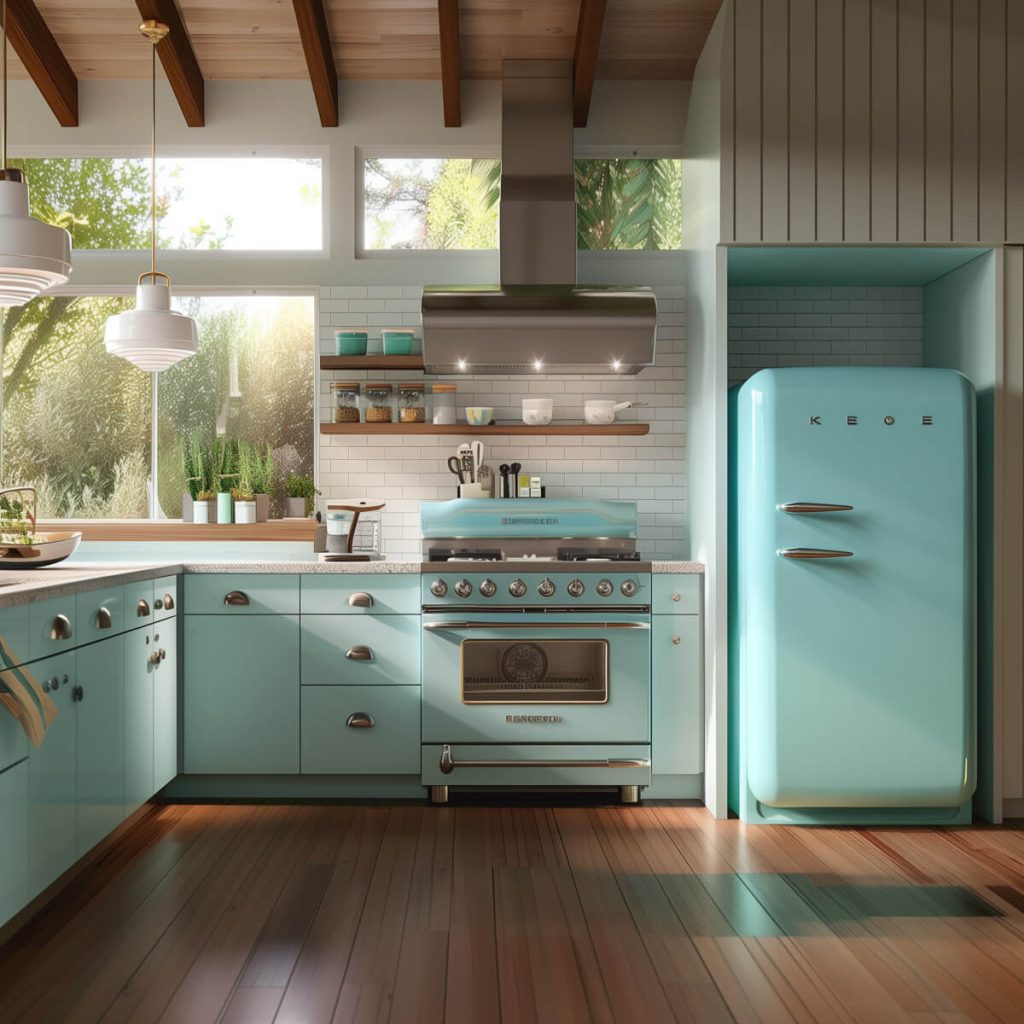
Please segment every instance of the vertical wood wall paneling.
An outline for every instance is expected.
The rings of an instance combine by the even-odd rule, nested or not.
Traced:
[[[844,8],[844,212],[843,239],[849,241],[866,241],[870,239],[871,205],[871,4],[864,2],[847,2]]]
[[[1018,0],[1009,0],[1007,5],[1006,40],[1006,150],[1006,240],[1016,243],[1024,243],[1024,5]]]
[[[952,10],[952,237],[959,241],[977,240],[978,236],[979,195],[978,190],[978,120],[979,116],[978,95],[978,38],[979,0],[956,0]]]
[[[815,148],[817,135],[815,118],[816,64],[816,0],[789,0],[789,77],[788,81],[789,103],[789,214],[788,237],[794,241],[809,241],[816,239],[816,197],[817,189]]]
[[[925,238],[925,65],[924,50],[925,26],[925,0],[899,0],[897,32],[898,44],[898,237],[899,241],[920,242]]]
[[[720,72],[721,92],[720,116],[721,122],[720,179],[721,185],[720,201],[721,241],[726,242],[735,240],[735,37],[735,14],[731,0],[725,0]]]
[[[983,0],[979,12],[978,106],[979,156],[979,238],[983,241],[995,241],[1005,238],[1006,220],[1006,96],[1007,77],[1006,58],[1007,42],[1006,29],[1007,7],[1006,0]]]
[[[790,164],[789,141],[789,0],[777,0],[764,5],[762,21],[762,238],[767,241],[784,242],[789,239],[789,174]]]
[[[735,199],[735,228],[737,237],[743,239],[762,239],[762,233],[762,40],[761,36],[762,10],[761,0],[735,0],[736,23],[734,88],[735,92],[735,171],[737,183]]]
[[[951,0],[928,0],[925,9],[925,240],[930,241],[950,241],[952,237],[952,150],[951,127],[952,103],[952,25]]]
[[[817,241],[843,241],[844,182],[843,177],[843,0],[818,0],[816,33],[817,113],[816,151],[817,169]]]
[[[871,222],[870,238],[875,241],[896,241],[898,212],[898,123],[899,119],[898,62],[898,0],[871,0],[871,157],[870,176]]]

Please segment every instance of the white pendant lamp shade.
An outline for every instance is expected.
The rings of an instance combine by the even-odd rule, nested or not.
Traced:
[[[16,169],[0,170],[0,306],[21,306],[48,289],[66,283],[71,272],[71,237],[67,231],[32,218],[29,213],[29,187]]]
[[[140,278],[136,293],[136,308],[112,316],[107,320],[105,330],[105,347],[108,352],[126,359],[145,371],[159,372],[196,353],[198,349],[198,334],[195,319],[170,309],[171,290],[169,277],[158,272],[144,275]],[[148,278],[152,279],[150,283],[143,283]]]

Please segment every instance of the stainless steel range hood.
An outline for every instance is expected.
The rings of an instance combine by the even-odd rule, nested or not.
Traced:
[[[501,201],[500,206],[500,286],[425,287],[422,302],[424,363],[429,373],[636,373],[654,361],[657,304],[651,288],[576,286],[576,214],[573,169],[572,62],[507,60],[503,64]]]

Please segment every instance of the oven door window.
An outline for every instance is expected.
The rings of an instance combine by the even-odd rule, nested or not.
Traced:
[[[461,647],[461,669],[462,703],[467,704],[599,704],[608,702],[609,641],[598,639],[526,641],[482,639],[463,641]]]

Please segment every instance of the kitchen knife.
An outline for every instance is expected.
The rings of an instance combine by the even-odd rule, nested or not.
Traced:
[[[471,445],[473,461],[473,478],[476,482],[479,478],[479,472],[484,460],[484,446],[482,442],[478,441],[473,441]]]

